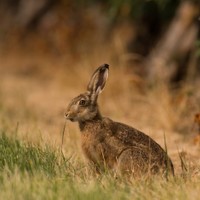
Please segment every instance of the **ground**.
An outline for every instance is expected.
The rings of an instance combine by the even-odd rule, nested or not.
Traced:
[[[144,132],[153,138],[164,148],[166,139],[168,153],[174,164],[176,176],[180,178],[184,173],[191,178],[191,186],[195,186],[193,191],[191,188],[194,199],[198,199],[197,193],[200,189],[195,183],[200,181],[200,144],[198,138],[198,125],[194,123],[195,114],[199,112],[199,105],[200,95],[197,85],[200,83],[186,83],[180,90],[166,88],[165,83],[160,83],[152,87],[144,87],[142,82],[138,83],[121,63],[116,66],[116,63],[107,56],[106,60],[94,59],[86,62],[87,57],[78,61],[70,62],[64,59],[43,57],[21,56],[0,56],[0,129],[4,131],[10,138],[14,137],[26,143],[42,146],[47,145],[56,150],[61,147],[62,131],[65,123],[64,114],[66,108],[71,99],[85,90],[90,76],[98,65],[110,61],[110,72],[108,81],[106,86],[99,98],[99,104],[102,114],[114,120],[128,124]],[[64,138],[63,147],[63,152],[65,157],[73,156],[75,164],[79,163],[86,164],[80,145],[80,134],[77,123],[67,122]],[[173,188],[175,183],[169,183],[168,189]],[[189,193],[190,187],[185,198],[190,199]],[[166,199],[174,193],[167,193]],[[147,198],[148,192],[145,197],[140,196],[143,199]],[[187,181],[182,187],[187,187]],[[33,180],[37,182],[37,175]],[[99,193],[99,188],[94,192]],[[156,183],[151,187],[157,187]],[[142,195],[142,189],[138,189]],[[158,200],[160,195],[156,193]],[[177,196],[180,200],[182,195]],[[58,179],[56,183],[60,184]],[[100,198],[104,198],[103,194]]]

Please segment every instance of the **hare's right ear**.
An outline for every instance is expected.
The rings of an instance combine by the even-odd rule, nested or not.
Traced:
[[[102,65],[98,68],[96,70],[93,74],[87,87],[87,91],[90,93],[91,97],[91,99],[92,103],[96,103],[98,96],[102,91],[104,89],[106,81],[108,77],[109,64],[108,66],[108,64],[104,64]]]

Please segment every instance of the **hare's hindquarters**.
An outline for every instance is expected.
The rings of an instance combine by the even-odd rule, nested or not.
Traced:
[[[147,153],[141,148],[136,147],[132,147],[123,151],[118,158],[117,163],[117,167],[116,171],[119,173],[128,174],[136,176],[140,176],[145,174],[149,174],[156,173],[159,171],[159,166],[156,166],[156,164],[153,164],[151,160],[151,155],[147,155]],[[152,169],[153,167],[154,171],[153,173]]]
[[[161,173],[162,174],[166,174],[168,169],[170,173],[174,175],[173,168],[171,160],[170,159],[169,161],[165,155],[161,155],[155,158],[152,154],[146,151],[142,148],[135,146],[137,147],[132,147],[125,150],[121,153],[117,160],[116,172],[122,174],[129,174],[134,176],[139,177],[145,174],[146,175],[152,175]],[[167,159],[169,162],[169,166],[166,165]]]

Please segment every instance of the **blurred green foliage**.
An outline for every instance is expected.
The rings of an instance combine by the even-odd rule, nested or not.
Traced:
[[[101,5],[103,9],[107,14],[110,18],[111,21],[115,21],[119,19],[125,18],[136,19],[140,19],[143,14],[147,12],[150,16],[150,14],[154,15],[155,12],[160,14],[161,19],[168,21],[166,20],[168,20],[172,18],[174,14],[177,7],[181,1],[179,0],[106,0],[77,0],[79,1],[74,1],[73,4],[80,8],[85,8],[89,6],[97,5]],[[68,0],[64,0],[62,1],[68,2]]]
[[[117,20],[115,19],[127,17],[129,18],[136,19],[140,17],[145,12],[149,12],[153,14],[155,11],[159,11],[160,14],[163,19],[170,19],[173,15],[177,7],[181,1],[182,0],[106,0],[79,0],[75,1],[69,0],[62,0],[61,4],[75,7],[83,10],[91,6],[97,5],[101,6],[104,12],[108,14],[112,20]]]
[[[199,58],[200,56],[200,40],[196,41],[196,49],[197,47],[196,54]]]

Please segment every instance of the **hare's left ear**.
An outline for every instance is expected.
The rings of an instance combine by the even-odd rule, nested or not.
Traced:
[[[87,91],[90,93],[91,97],[92,104],[93,102],[94,104],[97,100],[99,94],[101,93],[105,86],[106,81],[108,77],[109,64],[108,66],[108,64],[104,64],[102,65],[98,68],[96,70],[93,74],[87,87]]]

